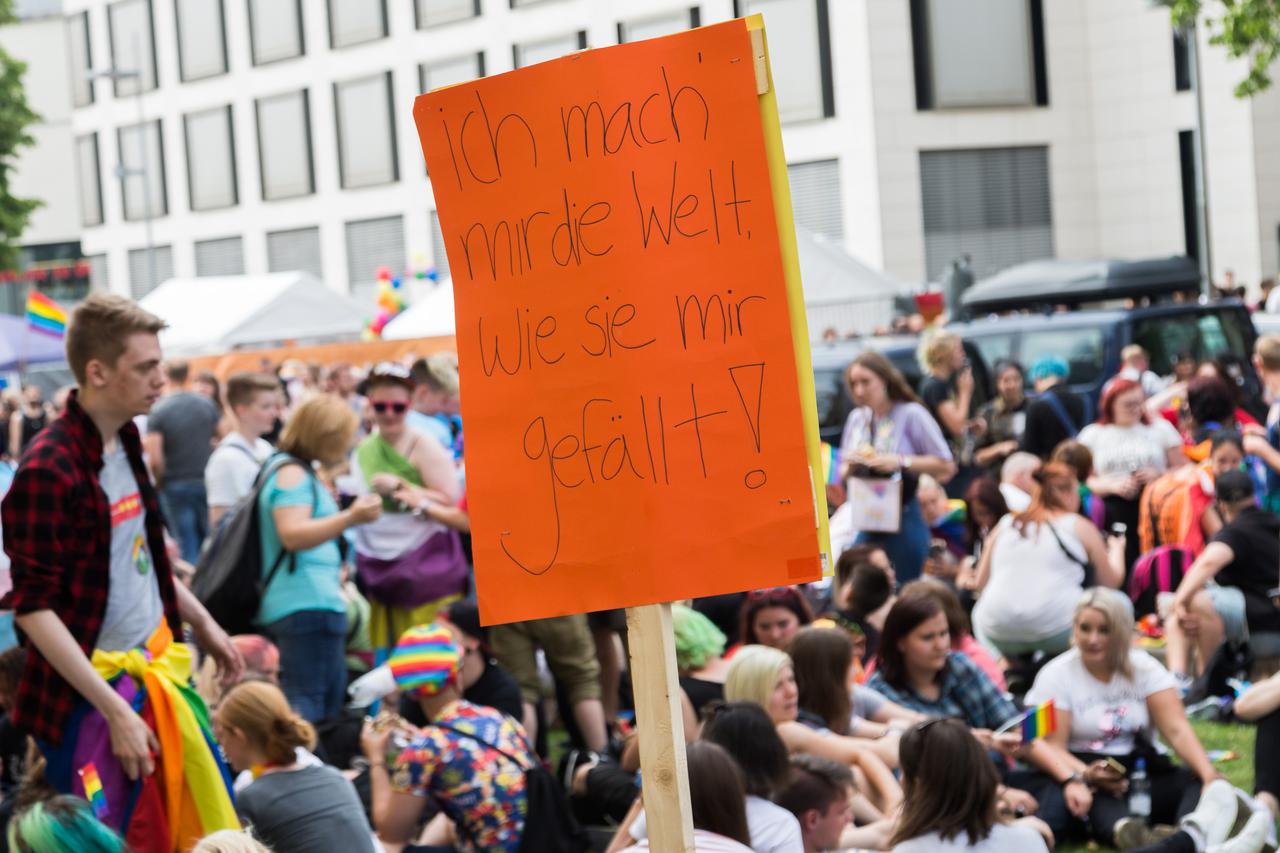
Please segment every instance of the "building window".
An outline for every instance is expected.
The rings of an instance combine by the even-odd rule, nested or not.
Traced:
[[[510,0],[510,7],[514,9],[531,6],[541,3],[546,2],[546,0]]]
[[[231,107],[227,106],[188,114],[184,118],[184,125],[190,206],[193,211],[211,210],[235,205],[238,201],[236,166],[234,152]]]
[[[390,71],[380,74],[334,84],[335,110],[338,143],[340,183],[343,188],[349,189],[395,182],[398,176],[391,75]]]
[[[86,260],[89,266],[89,286],[90,292],[110,292],[107,259],[105,254],[87,255]]]
[[[175,0],[175,16],[177,29],[180,76],[183,81],[191,81],[227,73],[227,55],[223,0]]]
[[[586,31],[578,32],[522,44],[513,45],[513,60],[515,68],[520,68],[563,56],[572,52],[586,48]]]
[[[485,71],[484,54],[481,52],[419,66],[420,91],[427,92],[443,87],[471,81],[484,76]]]
[[[433,209],[429,213],[432,262],[437,274],[437,281],[444,281],[450,277],[449,266],[445,244],[437,212]]]
[[[255,103],[262,196],[264,200],[276,200],[308,195],[314,192],[314,174],[312,156],[308,91],[303,90],[257,99]]]
[[[416,28],[423,29],[480,16],[480,0],[415,0]]]
[[[387,37],[387,18],[385,0],[328,0],[328,10],[330,33],[330,47],[340,48],[368,42]]]
[[[88,106],[94,102],[94,93],[93,84],[87,75],[93,66],[89,29],[89,12],[85,11],[67,18],[68,51],[70,59],[73,106],[78,107]]]
[[[939,278],[956,258],[968,254],[973,274],[979,279],[1021,262],[1052,257],[1054,253],[1047,146],[937,151],[923,151],[919,154],[926,257],[926,275],[930,281]]]
[[[140,299],[161,284],[173,277],[173,259],[172,246],[131,249],[128,253],[128,265],[130,280],[130,294],[135,300]],[[154,253],[154,272],[152,268],[151,253]]]
[[[103,224],[100,159],[97,132],[76,138],[79,191],[82,225],[89,227]]]
[[[618,43],[627,43],[665,36],[700,26],[700,10],[696,6],[686,11],[678,11],[656,16],[621,22],[617,25]]]
[[[1197,203],[1198,172],[1196,160],[1196,136],[1194,130],[1185,130],[1178,133],[1181,199],[1184,233],[1185,254],[1189,257],[1199,260],[1201,254],[1199,213]]]
[[[1176,91],[1189,91],[1192,87],[1192,76],[1191,69],[1192,63],[1191,46],[1189,40],[1189,33],[1182,29],[1176,29],[1172,32],[1175,87]]]
[[[132,95],[139,91],[149,91],[156,88],[154,33],[150,0],[119,0],[108,7],[109,40],[111,51],[111,65],[114,70],[138,72],[136,77],[118,77],[114,79],[114,92],[117,97]]]
[[[253,65],[260,65],[302,56],[305,49],[301,0],[248,0],[250,45]]]
[[[320,232],[318,226],[271,232],[266,235],[268,272],[306,271],[323,281],[321,257]]]
[[[236,237],[199,241],[194,244],[196,277],[240,275],[244,274],[243,242],[241,237]]]
[[[739,17],[763,12],[771,58],[770,69],[775,87],[780,120],[784,123],[821,119],[835,115],[827,0],[735,0],[735,12]]]
[[[393,275],[404,269],[406,259],[403,220],[400,215],[386,218],[348,222],[345,234],[349,284],[351,296],[358,302],[371,304],[376,286],[376,272],[379,267],[385,266],[393,270]]]
[[[160,120],[154,120],[140,125],[134,125],[117,129],[117,140],[122,170],[119,176],[124,206],[124,218],[130,221],[166,215],[168,211],[165,173]]]
[[[917,109],[1048,105],[1042,0],[973,0],[959,4],[942,0],[910,0]]]
[[[843,222],[837,160],[823,160],[810,162],[790,164],[788,168],[788,179],[790,183],[795,224],[817,234],[821,234],[834,240],[843,240]]]

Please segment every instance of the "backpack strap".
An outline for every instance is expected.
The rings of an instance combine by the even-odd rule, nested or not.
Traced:
[[[479,737],[474,734],[466,732],[444,723],[432,722],[431,726],[450,731],[458,735],[472,740],[498,753],[525,771],[535,769],[533,765],[527,766],[515,757],[495,744]],[[532,753],[532,749],[523,735],[519,735],[523,746]]]
[[[1084,571],[1084,577],[1083,588],[1087,589],[1095,585],[1095,569],[1088,559],[1082,559],[1069,550],[1056,530],[1051,521],[1046,521],[1041,524],[1047,528],[1057,543],[1062,552],[1073,562],[1081,566]]]
[[[1040,395],[1039,399],[1044,400],[1053,412],[1070,437],[1076,436],[1081,428],[1074,423],[1062,402],[1050,389]]]
[[[311,510],[313,515],[318,507],[319,494],[315,476],[308,465],[302,460],[291,455],[287,455],[282,459],[278,460],[273,464],[267,461],[259,472],[254,488],[260,492],[268,479],[288,465],[295,464],[304,469],[304,474],[310,481],[313,497]],[[295,574],[297,566],[297,552],[286,550],[282,542],[280,552],[260,587],[261,592],[265,593],[283,565],[286,556],[289,557],[289,574]]]

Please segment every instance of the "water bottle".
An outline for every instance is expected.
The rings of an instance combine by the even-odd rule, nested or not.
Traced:
[[[1145,762],[1145,758],[1138,758],[1129,779],[1129,814],[1146,821],[1150,818],[1152,805],[1149,779],[1147,775]]]

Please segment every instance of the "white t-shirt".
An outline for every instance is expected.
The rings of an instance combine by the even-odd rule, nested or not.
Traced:
[[[993,826],[989,836],[975,845],[970,845],[967,833],[962,833],[956,837],[945,841],[935,832],[903,842],[892,848],[893,853],[958,853],[963,850],[975,853],[1047,853],[1047,847],[1042,837],[1033,829],[1025,825],[1010,825],[998,823]]]
[[[791,812],[761,797],[747,795],[746,800],[746,814],[752,849],[758,853],[803,853],[804,848],[799,821]],[[647,824],[642,811],[630,828],[630,836],[638,841],[647,839]]]
[[[1107,683],[1100,682],[1085,669],[1077,649],[1073,648],[1050,662],[1040,671],[1031,690],[1025,695],[1028,707],[1053,699],[1056,708],[1071,712],[1071,728],[1068,738],[1068,749],[1074,752],[1088,752],[1119,756],[1131,754],[1135,748],[1135,735],[1141,731],[1151,738],[1151,721],[1146,700],[1151,694],[1177,686],[1173,676],[1158,662],[1143,650],[1131,649],[1129,658],[1135,672],[1132,680],[1118,674]]]
[[[694,829],[694,850],[698,853],[751,853],[751,849],[727,837],[699,829]],[[623,849],[622,853],[636,853],[650,850],[648,839],[642,839],[638,843]],[[804,848],[796,848],[802,851]]]
[[[1167,468],[1167,450],[1183,446],[1182,438],[1171,424],[1158,416],[1149,424],[1137,423],[1128,427],[1094,424],[1087,426],[1079,433],[1078,440],[1089,448],[1093,456],[1094,471],[1100,475],[1128,474],[1142,468],[1152,468],[1163,473]]]
[[[209,458],[204,474],[207,496],[207,502],[210,507],[230,507],[251,491],[262,464],[272,453],[271,445],[259,437],[252,445],[242,434],[233,431],[223,438]]]
[[[1088,555],[1075,530],[1081,516],[1065,513],[1051,523],[1061,541],[1061,547],[1050,531],[1037,524],[1028,524],[1024,534],[1013,528],[1013,516],[1004,516],[989,536],[987,548],[991,551],[990,577],[973,610],[973,623],[979,634],[998,642],[1036,642],[1059,634],[1071,628],[1075,604],[1084,581],[1084,568],[1062,549],[1087,562]]]

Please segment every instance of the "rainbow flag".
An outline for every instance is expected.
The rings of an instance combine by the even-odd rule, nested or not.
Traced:
[[[66,328],[67,316],[65,311],[59,304],[35,289],[29,293],[26,305],[26,318],[29,327],[37,332],[59,338],[63,337]]]
[[[829,485],[840,484],[840,474],[838,461],[839,453],[838,448],[823,441],[820,446],[824,482]]]
[[[1026,744],[1038,738],[1043,738],[1056,730],[1056,715],[1053,700],[1049,700],[1028,711],[1021,722],[1022,740]]]
[[[108,813],[107,803],[103,787],[95,765],[90,761],[79,771],[82,781],[86,798],[89,802],[96,817],[100,820],[104,820]]]

